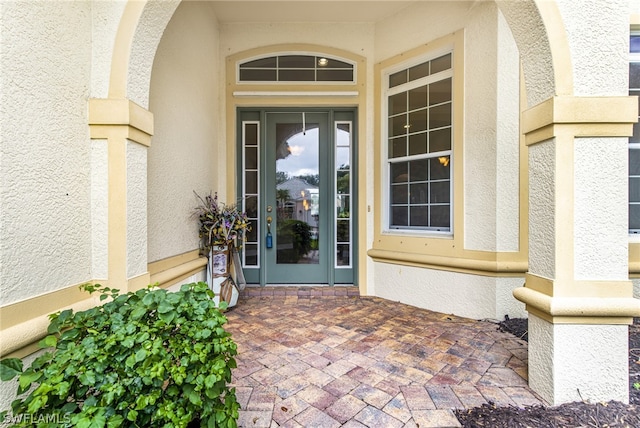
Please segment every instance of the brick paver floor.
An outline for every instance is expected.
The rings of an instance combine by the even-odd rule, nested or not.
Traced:
[[[243,292],[237,306],[226,313],[229,320],[227,327],[238,346],[237,367],[233,372],[233,381],[241,408],[238,425],[242,427],[376,427],[461,427],[451,409],[475,407],[490,401],[500,405],[524,406],[543,403],[527,386],[527,343],[497,330],[496,324],[438,313],[374,297],[360,297],[356,287],[248,287]]]

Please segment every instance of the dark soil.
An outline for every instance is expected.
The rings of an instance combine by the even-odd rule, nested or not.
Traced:
[[[553,407],[535,406],[530,406],[523,408],[513,406],[507,407],[498,407],[491,403],[468,410],[456,410],[455,413],[463,428],[572,428],[584,427],[605,428],[623,427],[628,428],[640,428],[640,390],[634,387],[634,383],[640,383],[640,318],[636,318],[633,325],[629,326],[629,405],[614,401],[603,403],[597,403],[575,402]],[[510,319],[506,317],[504,321],[500,323],[498,329],[512,334],[524,340],[528,340],[527,331],[527,319]]]

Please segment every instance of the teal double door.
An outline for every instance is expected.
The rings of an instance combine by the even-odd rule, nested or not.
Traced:
[[[356,201],[355,160],[356,156],[355,109],[244,109],[238,111],[238,147],[239,193],[242,197],[241,202],[250,220],[251,230],[246,234],[241,253],[245,277],[248,283],[266,285],[289,284],[352,284],[354,280],[356,253],[355,237]]]

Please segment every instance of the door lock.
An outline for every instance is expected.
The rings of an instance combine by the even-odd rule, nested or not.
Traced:
[[[265,244],[266,248],[272,248],[273,244],[273,240],[271,232],[271,227],[272,219],[271,215],[266,218],[267,224],[267,231],[266,240]]]

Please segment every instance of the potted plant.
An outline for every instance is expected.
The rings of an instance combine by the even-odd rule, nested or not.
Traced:
[[[24,370],[22,360],[13,358],[0,361],[0,374],[3,381],[18,377],[18,397],[12,404],[11,414],[1,413],[0,418],[11,426],[104,427],[132,426],[145,427],[177,427],[196,426],[235,427],[239,408],[234,389],[228,387],[237,352],[236,345],[223,327],[227,320],[212,300],[212,292],[205,283],[185,284],[177,293],[151,287],[122,295],[116,290],[93,285],[82,285],[85,291],[101,293],[100,299],[110,301],[91,309],[79,312],[67,310],[52,315],[47,337],[39,343],[46,350]]]
[[[211,289],[215,292],[215,301],[225,301],[229,308],[236,305],[240,290],[230,274],[231,257],[237,256],[237,251],[244,239],[244,233],[249,230],[249,223],[246,213],[240,211],[238,204],[226,204],[219,202],[217,193],[203,197],[194,192],[199,202],[193,214],[198,217],[199,225],[200,249],[202,255],[208,256],[207,275]],[[241,272],[238,265],[240,259],[236,258],[236,268]]]

